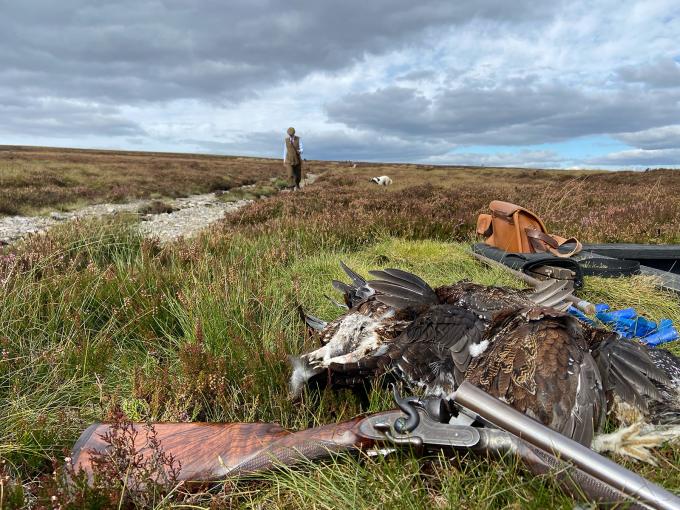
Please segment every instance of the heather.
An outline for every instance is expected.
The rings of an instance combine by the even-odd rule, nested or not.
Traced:
[[[488,211],[489,201],[502,200],[520,204],[540,215],[551,232],[577,237],[585,242],[636,242],[660,244],[680,242],[680,173],[671,169],[646,172],[588,173],[565,173],[550,171],[438,168],[433,170],[405,167],[369,168],[358,170],[335,171],[315,187],[316,192],[291,200],[281,197],[255,205],[231,220],[263,231],[284,218],[294,229],[298,223],[316,227],[321,235],[341,236],[355,240],[370,232],[412,237],[465,240],[474,232],[477,214]],[[389,170],[396,184],[388,188],[378,187],[368,182],[370,177]]]
[[[321,179],[301,192],[273,194],[234,214],[196,238],[165,245],[140,237],[133,216],[69,223],[5,249],[0,256],[0,481],[6,507],[110,507],[269,508],[573,508],[573,503],[549,477],[534,477],[510,459],[493,461],[465,455],[420,458],[408,451],[381,460],[347,455],[250,480],[230,481],[189,494],[184,487],[161,487],[158,498],[140,498],[124,487],[106,483],[99,492],[67,492],[56,476],[79,433],[91,423],[123,416],[136,421],[267,421],[296,430],[346,420],[363,412],[387,409],[392,405],[387,391],[377,385],[371,389],[367,409],[352,392],[306,392],[301,403],[292,403],[287,394],[288,356],[314,347],[296,311],[300,304],[319,317],[332,318],[340,312],[326,299],[332,278],[345,279],[338,265],[341,260],[362,273],[374,267],[397,267],[416,272],[435,285],[466,278],[485,284],[521,285],[505,273],[486,269],[471,258],[468,249],[476,217],[493,198],[519,202],[542,215],[553,232],[576,235],[586,241],[678,242],[679,209],[675,203],[680,181],[673,171],[622,174],[366,165],[353,169],[330,163]],[[583,297],[618,307],[633,306],[652,319],[668,317],[680,325],[680,304],[677,297],[657,291],[648,278],[622,280],[587,279]],[[680,489],[680,449],[668,447],[660,452],[660,467],[626,465],[675,492]],[[395,185],[380,189],[367,181],[372,175],[391,174]]]

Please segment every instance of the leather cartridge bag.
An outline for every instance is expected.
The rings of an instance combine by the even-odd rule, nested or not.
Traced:
[[[480,214],[477,223],[477,233],[487,238],[484,243],[510,253],[550,253],[558,257],[569,257],[581,251],[583,245],[575,238],[566,238],[549,234],[542,221],[537,215],[522,207],[511,203],[500,201],[492,201],[490,204],[491,214]]]

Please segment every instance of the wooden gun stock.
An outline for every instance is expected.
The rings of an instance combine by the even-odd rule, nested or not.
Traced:
[[[322,426],[297,432],[288,431],[277,424],[263,423],[162,423],[154,424],[154,429],[163,451],[174,456],[181,464],[178,481],[217,481],[235,475],[270,471],[276,465],[292,466],[304,460],[315,460],[327,457],[332,453],[371,447],[374,441],[357,434],[362,417],[347,422]],[[76,471],[83,469],[92,480],[93,474],[93,454],[105,452],[109,446],[103,439],[103,435],[111,430],[110,424],[98,423],[92,425],[82,433],[72,452],[71,461]],[[136,431],[135,448],[143,455],[150,455],[151,451],[147,448],[144,424],[133,424]]]

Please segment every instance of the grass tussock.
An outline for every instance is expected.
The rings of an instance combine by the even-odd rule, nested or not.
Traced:
[[[154,215],[161,214],[166,214],[174,212],[178,209],[167,202],[162,200],[152,200],[152,201],[138,210],[138,214],[150,214]]]
[[[42,478],[60,464],[84,427],[120,409],[132,420],[173,421],[199,420],[277,422],[292,430],[346,420],[362,412],[391,408],[390,395],[380,387],[371,388],[367,410],[353,393],[307,392],[299,405],[287,399],[288,356],[313,347],[297,314],[297,304],[328,320],[340,313],[324,297],[332,278],[345,279],[338,265],[341,259],[361,273],[376,267],[397,267],[416,272],[435,285],[467,278],[485,284],[520,285],[505,273],[483,267],[469,255],[470,225],[487,200],[466,176],[458,186],[410,184],[415,177],[403,169],[393,175],[396,184],[387,190],[369,185],[365,177],[375,169],[358,168],[351,174],[331,175],[299,193],[273,196],[233,215],[195,239],[162,246],[141,237],[134,228],[136,217],[66,223],[44,235],[34,236],[0,255],[0,452],[6,507],[38,506],[46,485]],[[325,463],[278,471],[262,479],[226,483],[197,494],[173,493],[173,500],[194,508],[380,508],[571,508],[572,503],[549,478],[535,478],[510,461],[489,461],[468,457],[420,459],[406,452],[382,461],[341,455]],[[582,296],[617,307],[634,306],[650,318],[668,317],[680,324],[680,304],[675,297],[657,292],[648,279],[608,280],[589,278]],[[676,491],[680,488],[679,449],[668,448],[662,452],[662,469],[633,466],[654,481]],[[631,236],[623,214],[620,227]],[[504,198],[518,197],[507,189]]]
[[[221,201],[229,203],[244,200],[255,200],[269,197],[277,193],[287,187],[288,183],[284,180],[280,178],[273,177],[268,180],[254,184],[232,189],[219,195]]]

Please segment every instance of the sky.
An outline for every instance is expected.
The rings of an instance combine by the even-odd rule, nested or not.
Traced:
[[[527,1],[487,0],[287,0],[0,0],[0,144],[187,152],[280,157],[286,129],[293,125],[303,141],[307,159],[315,159],[566,168],[634,169],[652,167],[680,167],[680,0]]]

